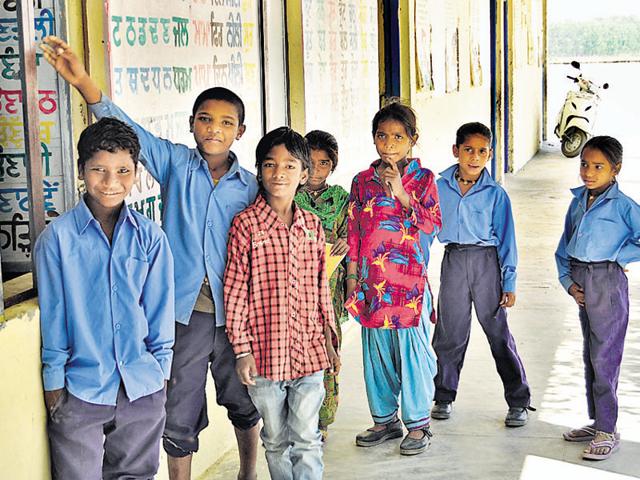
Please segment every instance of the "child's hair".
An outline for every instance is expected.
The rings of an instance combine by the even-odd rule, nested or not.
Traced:
[[[79,171],[83,171],[86,163],[99,151],[107,151],[113,153],[123,150],[129,152],[136,167],[140,151],[140,145],[139,140],[133,128],[118,119],[110,117],[104,117],[86,128],[81,134],[77,145],[78,155],[78,167]]]
[[[331,171],[334,171],[338,163],[338,143],[334,136],[327,132],[320,130],[314,130],[309,132],[304,136],[311,150],[322,150],[327,154],[332,163]]]
[[[221,87],[212,87],[201,92],[195,100],[192,111],[192,115],[195,115],[199,107],[207,100],[218,100],[227,102],[235,106],[237,111],[240,125],[244,124],[245,114],[245,107],[243,102],[239,96],[227,88]]]
[[[582,152],[587,149],[592,149],[599,150],[604,155],[614,168],[618,167],[622,164],[623,156],[623,148],[620,142],[616,139],[610,136],[594,136],[586,142],[582,150]]]
[[[263,189],[261,173],[261,167],[270,150],[276,146],[283,145],[293,157],[297,159],[301,162],[303,170],[311,171],[310,149],[308,144],[304,137],[289,127],[284,126],[272,130],[262,137],[256,148],[256,162],[257,178],[259,183],[260,189]]]
[[[416,115],[412,108],[403,104],[397,99],[390,99],[388,104],[379,110],[375,115],[372,122],[372,134],[374,137],[380,123],[390,120],[394,120],[403,124],[408,135],[412,137],[415,137],[417,133],[417,122]]]
[[[466,123],[459,127],[456,133],[456,146],[459,146],[465,142],[469,136],[475,135],[479,135],[485,137],[491,144],[492,140],[492,133],[490,129],[482,123],[478,122],[469,122],[471,123]]]

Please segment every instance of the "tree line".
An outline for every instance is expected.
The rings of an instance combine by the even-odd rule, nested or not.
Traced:
[[[550,60],[567,58],[586,57],[611,57],[640,59],[640,17],[610,17],[578,22],[561,22],[549,25],[548,40],[549,56]]]

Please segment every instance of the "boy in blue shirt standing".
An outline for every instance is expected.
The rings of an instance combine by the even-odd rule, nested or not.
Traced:
[[[205,90],[195,100],[189,126],[198,148],[190,148],[155,136],[136,123],[100,91],[69,46],[59,38],[48,36],[42,46],[46,59],[66,81],[77,88],[97,118],[116,117],[130,125],[141,139],[141,161],[161,186],[163,197],[162,223],[175,258],[176,322],[174,357],[166,404],[167,417],[163,445],[168,455],[170,480],[186,480],[190,478],[192,454],[199,449],[198,435],[208,424],[205,390],[207,370],[211,371],[215,383],[217,403],[227,408],[229,418],[234,426],[240,455],[239,480],[255,479],[260,417],[246,389],[235,373],[235,355],[226,333],[222,283],[227,257],[227,238],[232,218],[255,200],[258,188],[255,176],[243,168],[230,148],[244,134],[244,104],[236,94],[225,88],[217,87]]]
[[[52,222],[37,240],[35,248],[41,323],[43,375],[46,405],[49,413],[48,432],[50,441],[53,479],[70,480],[131,478],[151,479],[158,470],[160,441],[165,421],[166,382],[170,374],[174,336],[173,316],[174,312],[173,261],[167,238],[157,225],[126,206],[124,200],[135,182],[139,143],[133,129],[117,119],[104,119],[88,127],[81,135],[78,144],[78,169],[86,187],[86,193],[76,207]]]
[[[523,365],[508,327],[505,308],[515,305],[515,286],[517,257],[514,226],[509,196],[491,177],[485,167],[492,154],[492,132],[483,124],[475,122],[462,125],[457,132],[453,153],[459,162],[443,171],[437,183],[444,228],[438,233],[438,240],[446,245],[442,265],[438,309],[438,322],[435,328],[433,346],[438,358],[438,373],[435,379],[435,405],[431,413],[434,419],[446,419],[450,416],[469,339],[471,324],[471,307],[473,302],[477,317],[488,339],[498,372],[504,385],[505,397],[509,407],[505,422],[508,427],[518,427],[526,424],[530,407],[530,392]]]

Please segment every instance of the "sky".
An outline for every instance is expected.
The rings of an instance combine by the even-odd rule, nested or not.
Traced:
[[[548,12],[548,17],[550,22],[558,22],[572,20],[578,20],[578,21],[601,17],[616,16],[633,16],[640,17],[640,1],[634,0],[547,0]]]

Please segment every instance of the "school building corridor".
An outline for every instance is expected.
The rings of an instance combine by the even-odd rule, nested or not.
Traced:
[[[341,396],[336,423],[329,429],[329,439],[325,447],[325,479],[491,479],[495,480],[566,479],[624,479],[640,477],[640,267],[632,265],[628,274],[631,300],[630,320],[619,385],[620,413],[618,427],[622,437],[621,448],[607,462],[589,463],[580,459],[583,444],[565,442],[560,435],[569,427],[587,424],[582,367],[582,342],[576,305],[557,283],[554,253],[570,199],[569,187],[579,186],[578,159],[566,159],[553,149],[543,150],[517,174],[507,177],[506,186],[513,203],[518,238],[519,260],[517,302],[509,314],[510,327],[525,365],[533,396],[532,404],[537,408],[524,428],[506,429],[503,422],[507,408],[486,340],[476,321],[473,325],[471,340],[452,417],[445,421],[433,420],[434,440],[426,454],[403,458],[399,453],[400,438],[369,449],[355,447],[354,436],[370,425],[362,374],[360,327],[351,321],[347,327],[342,351]],[[637,200],[640,189],[640,170],[634,167],[640,159],[631,153],[625,156],[620,182],[622,190]],[[233,478],[237,468],[237,453],[234,448],[200,480],[219,480]],[[437,292],[442,247],[435,243],[429,269],[433,291]],[[259,479],[269,478],[262,448],[259,454]]]

